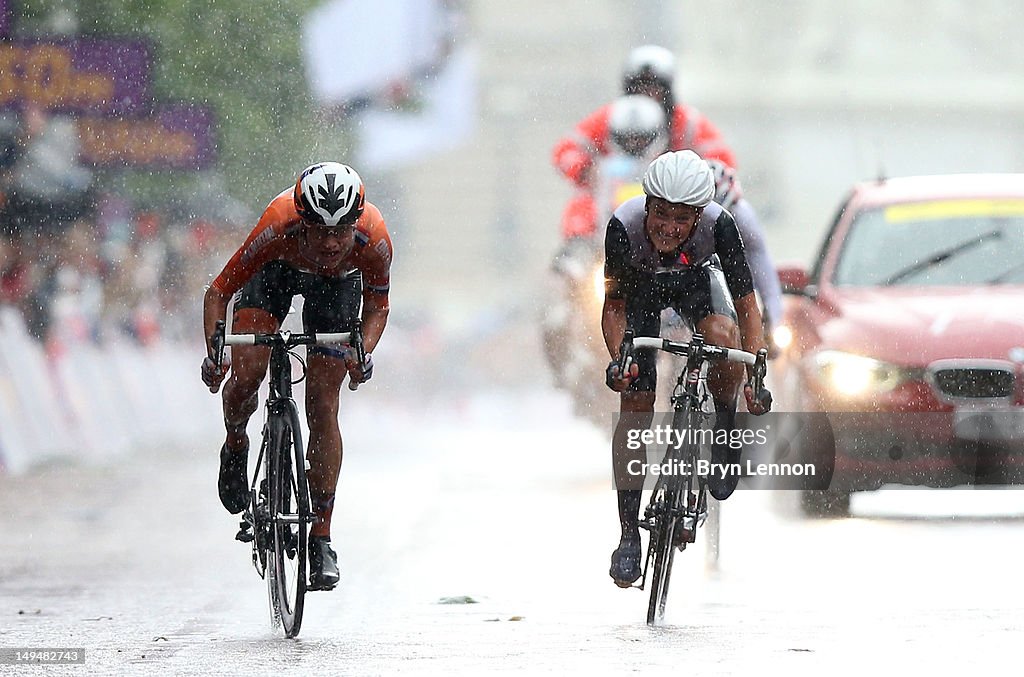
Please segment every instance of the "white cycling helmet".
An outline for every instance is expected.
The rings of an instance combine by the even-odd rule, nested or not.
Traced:
[[[715,184],[713,172],[706,162],[692,150],[684,150],[664,153],[655,159],[648,167],[644,175],[642,183],[645,194],[650,197],[660,198],[672,203],[683,204],[699,208],[705,207],[713,200],[715,193]]]
[[[337,162],[324,162],[309,166],[301,173],[296,183],[293,196],[296,210],[305,223],[330,226],[344,226],[354,224],[362,214],[365,206],[365,190],[361,178],[351,167]]]
[[[655,100],[643,95],[631,95],[618,98],[612,105],[609,114],[609,135],[613,144],[623,152],[636,157],[651,157],[667,148],[668,144],[667,121],[664,110]]]
[[[633,49],[628,55],[623,74],[624,87],[628,90],[632,82],[642,79],[647,79],[656,81],[667,89],[671,90],[675,74],[675,56],[665,48],[654,45],[645,45]]]

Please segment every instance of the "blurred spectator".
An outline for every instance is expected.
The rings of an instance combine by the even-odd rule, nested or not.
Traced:
[[[0,210],[2,210],[6,194],[7,174],[17,161],[21,146],[18,120],[15,115],[5,112],[0,112],[0,178],[0,185]]]
[[[100,334],[103,293],[100,262],[95,241],[95,226],[91,221],[80,220],[75,222],[61,238],[53,253],[54,265],[48,269],[48,279],[45,287],[49,290],[47,326],[50,330],[45,337],[49,344],[96,341]]]
[[[160,209],[138,210],[125,196],[109,192],[96,203],[91,171],[77,163],[78,141],[72,121],[48,114],[37,106],[26,106],[18,118],[0,112],[0,304],[19,310],[31,335],[47,345],[53,355],[70,342],[99,342],[123,336],[147,345],[159,340],[198,340],[190,329],[199,323],[200,301],[213,271],[232,253],[238,234],[250,225],[233,222],[246,219],[244,208],[210,221],[193,217],[172,219]]]
[[[4,207],[6,227],[19,234],[27,230],[61,230],[78,218],[89,215],[92,210],[92,173],[78,163],[79,143],[75,126],[70,118],[49,115],[38,105],[27,103],[21,113],[21,136],[6,178],[6,203]]]

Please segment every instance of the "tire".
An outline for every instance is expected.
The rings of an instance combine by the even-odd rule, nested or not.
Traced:
[[[663,504],[665,508],[656,520],[656,524],[651,536],[651,550],[653,557],[652,579],[647,618],[648,624],[655,624],[663,621],[675,551],[674,536],[682,514],[686,506],[688,493],[687,484],[681,476],[673,476],[674,482],[669,482],[663,490]],[[687,402],[673,415],[673,428],[678,430],[689,425],[691,420],[691,404]],[[685,459],[690,452],[689,448],[684,448],[680,456]]]
[[[843,518],[848,517],[850,513],[850,493],[845,491],[825,490],[811,490],[800,491],[800,507],[804,515],[808,517],[820,517]]]
[[[653,563],[649,602],[647,614],[647,623],[653,625],[661,622],[664,616],[675,549],[673,541],[677,518],[670,516],[676,506],[678,494],[672,490],[665,490],[663,501],[664,509],[657,519],[656,528],[652,531],[650,548],[653,554]]]
[[[286,636],[292,639],[298,635],[301,625],[307,581],[307,543],[310,520],[310,504],[299,418],[293,402],[287,401],[283,411],[272,417],[268,424],[270,432],[270,460],[272,471],[270,479],[271,534],[271,551],[269,560],[272,576],[268,577],[272,606],[276,612]]]

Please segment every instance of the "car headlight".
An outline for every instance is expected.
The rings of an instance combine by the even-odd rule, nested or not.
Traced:
[[[843,396],[851,397],[887,393],[907,379],[904,371],[898,367],[869,357],[833,350],[825,350],[815,355],[813,359],[820,379],[833,391]]]
[[[787,350],[792,345],[793,337],[793,333],[789,326],[783,325],[778,325],[772,332],[772,339],[776,347],[783,351]]]

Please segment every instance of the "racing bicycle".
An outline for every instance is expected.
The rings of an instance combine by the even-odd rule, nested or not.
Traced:
[[[672,429],[677,432],[680,443],[667,445],[663,463],[668,468],[688,469],[683,472],[659,474],[639,527],[649,532],[647,553],[639,589],[644,589],[650,572],[650,591],[647,618],[649,624],[659,623],[664,617],[672,566],[676,549],[682,550],[696,541],[697,530],[707,521],[709,496],[706,474],[697,472],[697,460],[708,458],[709,441],[713,438],[711,396],[707,386],[706,379],[711,362],[725,360],[753,365],[751,387],[760,396],[764,391],[767,351],[763,349],[756,354],[706,343],[702,334],[694,333],[687,344],[657,337],[633,337],[631,330],[627,330],[620,353],[619,373],[626,373],[636,349],[656,349],[686,358],[685,365],[680,372],[671,398],[673,410]]]
[[[301,626],[307,582],[307,541],[310,525],[316,520],[311,508],[307,476],[309,465],[305,457],[300,418],[292,393],[292,386],[305,378],[305,363],[294,350],[300,346],[349,344],[361,364],[364,359],[360,322],[356,322],[351,332],[335,333],[292,333],[287,331],[265,334],[225,334],[225,322],[219,321],[212,339],[216,363],[221,365],[225,345],[258,345],[270,347],[269,386],[261,446],[250,490],[250,505],[243,513],[236,540],[252,543],[252,563],[267,585],[272,624],[281,626],[286,636],[292,638],[297,636]],[[291,357],[297,358],[304,372],[297,381],[292,380]]]

